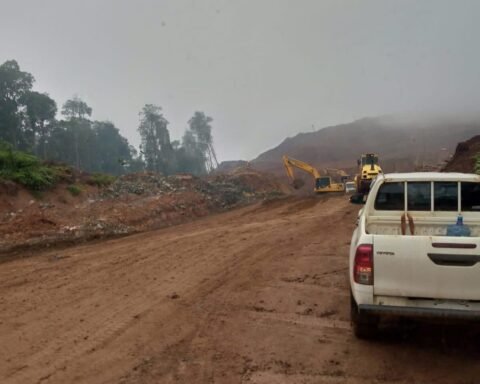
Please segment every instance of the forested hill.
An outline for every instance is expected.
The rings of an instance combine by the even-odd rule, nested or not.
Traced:
[[[65,102],[59,110],[55,101],[46,93],[34,91],[33,87],[35,80],[33,75],[22,70],[14,59],[0,65],[0,141],[14,149],[34,154],[43,160],[69,164],[84,171],[110,173],[116,175],[144,170],[168,174],[182,172],[197,174],[207,173],[217,165],[212,134],[212,118],[199,111],[194,113],[181,140],[171,140],[168,128],[168,122],[159,106],[147,103],[140,112],[140,118],[137,130],[142,142],[139,150],[131,146],[112,121],[95,121],[91,119],[92,109],[85,101],[75,96]]]
[[[454,151],[457,143],[480,133],[480,120],[468,120],[462,117],[452,118],[423,118],[380,117],[362,119],[346,124],[329,127],[311,133],[301,133],[291,138],[286,139],[278,146],[259,155],[252,163],[258,169],[284,173],[281,158],[283,154],[308,162],[317,167],[322,168],[330,167],[347,169],[356,167],[356,161],[362,153],[371,152],[378,153],[385,171],[410,171],[422,166],[436,166],[450,156]]]

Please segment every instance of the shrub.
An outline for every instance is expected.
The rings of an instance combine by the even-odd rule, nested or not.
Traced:
[[[57,177],[55,168],[44,164],[35,156],[19,151],[15,151],[10,145],[4,142],[0,142],[0,179],[10,180],[19,183],[32,190],[42,190],[52,186],[55,182]]]
[[[475,168],[475,173],[480,174],[480,153],[478,153],[476,157]]]
[[[96,174],[92,174],[87,181],[87,184],[92,185],[99,187],[104,187],[108,186],[114,182],[116,178],[113,176],[105,174],[97,173]]]
[[[77,196],[81,194],[82,190],[80,186],[74,184],[67,186],[67,190],[71,193],[72,196]]]

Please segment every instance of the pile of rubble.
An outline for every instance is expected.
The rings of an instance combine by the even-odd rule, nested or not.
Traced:
[[[201,194],[213,207],[222,208],[229,208],[263,198],[267,198],[281,195],[287,192],[278,182],[272,182],[271,177],[257,172],[242,173],[220,174],[207,178],[201,178],[190,175],[181,175],[165,176],[153,173],[132,174],[119,177],[114,183],[100,193],[100,198],[120,198],[127,195],[150,196],[173,195],[185,192],[195,192]]]
[[[171,193],[186,190],[185,181],[194,179],[192,176],[174,176],[166,177],[159,174],[151,173],[143,173],[139,174],[131,174],[119,177],[113,184],[100,193],[103,197],[114,198],[129,194],[148,196],[166,193]]]

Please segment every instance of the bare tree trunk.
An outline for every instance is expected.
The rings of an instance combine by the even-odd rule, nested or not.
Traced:
[[[209,173],[214,169],[212,159],[210,148],[207,144],[207,149],[205,153],[206,164],[207,172]]]
[[[214,160],[214,163],[215,167],[218,167],[218,162],[214,148],[212,144],[210,142],[209,147],[209,149]]]
[[[47,156],[46,143],[45,136],[43,139],[43,159],[46,160],[47,160]]]
[[[76,132],[74,136],[75,138],[75,147],[76,165],[77,169],[80,169],[79,149],[78,142],[78,132]]]
[[[16,133],[14,129],[13,133],[12,138],[13,136],[13,149],[15,149],[16,151],[17,147],[17,142]]]
[[[43,151],[43,160],[46,160],[47,157],[46,152],[46,140],[45,125],[43,121],[42,121],[40,126],[41,130]]]

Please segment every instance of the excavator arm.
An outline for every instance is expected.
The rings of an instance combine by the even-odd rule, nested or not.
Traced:
[[[345,171],[341,169],[331,168],[326,168],[327,172],[331,172],[336,174],[337,175],[341,177],[347,177],[349,176]]]
[[[293,167],[297,168],[302,170],[312,175],[315,179],[315,180],[320,178],[320,174],[318,170],[309,164],[299,160],[294,159],[284,155],[283,157],[283,161],[288,177],[293,181],[295,180]]]

